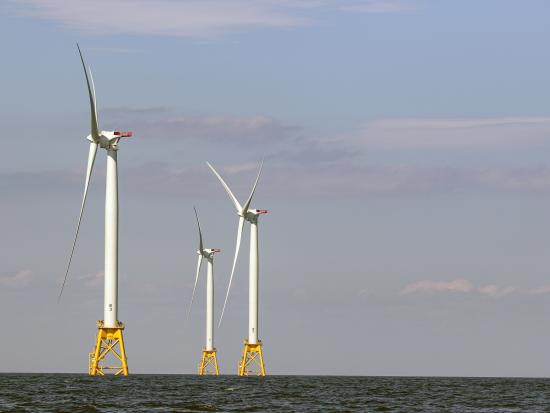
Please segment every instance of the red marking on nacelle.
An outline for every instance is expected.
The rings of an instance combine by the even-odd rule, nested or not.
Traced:
[[[256,210],[258,214],[264,214],[268,213],[268,210]]]
[[[221,252],[221,249],[212,249],[212,251],[216,253]]]
[[[115,136],[122,137],[132,137],[133,135],[133,133],[129,131],[130,132],[126,132],[116,131],[114,133]]]

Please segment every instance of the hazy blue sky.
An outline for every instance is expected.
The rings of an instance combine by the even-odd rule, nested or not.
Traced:
[[[197,237],[192,206],[199,209],[207,246],[223,249],[216,259],[216,310],[219,314],[230,271],[237,219],[229,199],[204,163],[208,160],[218,167],[241,198],[249,192],[260,158],[267,160],[253,207],[271,210],[260,223],[260,332],[269,374],[472,375],[550,376],[550,161],[550,54],[548,50],[550,3],[542,0],[255,0],[101,0],[5,0],[0,3],[0,117],[2,152],[0,167],[0,322],[3,326],[0,371],[85,372],[95,333],[95,320],[102,317],[103,219],[105,155],[100,153],[70,279],[61,304],[56,301],[72,239],[83,186],[89,128],[87,91],[75,44],[78,40],[94,73],[102,129],[134,130],[134,138],[120,144],[120,319],[128,325],[125,333],[131,373],[195,373],[204,339],[204,276],[189,326],[184,322],[194,278]],[[223,373],[235,373],[247,327],[247,249],[243,247],[225,319],[215,338]]]

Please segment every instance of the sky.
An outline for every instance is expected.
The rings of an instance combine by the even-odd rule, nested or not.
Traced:
[[[222,249],[215,262],[216,319],[221,310],[233,259],[237,218],[231,202],[204,162],[216,166],[242,201],[249,194],[261,158],[266,160],[252,207],[270,210],[260,221],[260,335],[268,374],[503,376],[549,376],[550,249],[550,55],[547,51],[549,3],[542,0],[201,0],[5,0],[0,3],[1,88],[0,113],[2,156],[0,167],[0,317],[5,337],[0,348],[0,372],[85,372],[96,332],[95,321],[102,317],[105,152],[99,152],[77,249],[63,298],[57,301],[74,233],[84,183],[89,115],[86,85],[75,42],[79,43],[95,78],[101,129],[133,130],[134,136],[120,145],[120,269],[119,318],[126,324],[125,337],[130,373],[195,373],[204,343],[205,275],[203,271],[189,321],[185,321],[194,281],[198,238],[192,206],[198,208],[206,246]],[[247,331],[248,235],[246,231],[224,321],[214,334],[221,372],[234,375]]]

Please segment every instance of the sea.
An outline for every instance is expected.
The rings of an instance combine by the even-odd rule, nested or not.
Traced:
[[[137,413],[170,412],[470,412],[550,412],[550,379],[510,378],[397,377],[272,376],[262,378],[227,376],[209,377],[190,375],[131,375],[127,377],[94,377],[78,374],[0,374],[0,412],[47,412],[68,413],[101,412],[106,413],[129,412]]]

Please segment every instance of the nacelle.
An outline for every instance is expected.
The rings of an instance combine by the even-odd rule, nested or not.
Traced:
[[[101,131],[99,138],[99,144],[101,148],[107,149],[111,148],[115,149],[120,139],[133,136],[133,132],[111,131]]]
[[[124,131],[126,132],[120,131],[102,131],[101,130],[100,135],[110,141],[116,139],[118,139],[128,137],[132,137],[133,133],[129,131]]]
[[[207,248],[202,251],[202,252],[199,250],[197,250],[197,254],[200,255],[202,255],[207,258],[211,257],[214,253],[218,253],[221,252],[221,249],[213,248]]]
[[[130,131],[124,132],[118,131],[114,131],[113,134],[118,137],[132,137],[133,135],[134,134]]]

